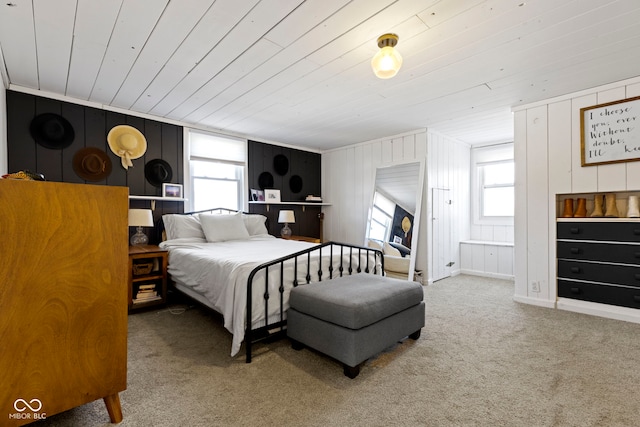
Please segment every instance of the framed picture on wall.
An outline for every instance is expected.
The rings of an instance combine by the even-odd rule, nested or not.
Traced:
[[[640,160],[640,128],[635,124],[640,108],[640,97],[636,97],[587,107],[580,109],[581,131],[581,166],[589,166]]]
[[[173,198],[183,198],[183,187],[181,184],[163,183],[162,186],[162,197]]]
[[[265,202],[268,203],[277,203],[281,202],[280,194],[280,190],[274,189],[265,189],[264,192],[265,198]]]

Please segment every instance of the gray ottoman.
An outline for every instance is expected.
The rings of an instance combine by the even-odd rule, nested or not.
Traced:
[[[290,291],[290,307],[287,313],[287,334],[296,350],[306,345],[343,363],[345,375],[353,379],[359,374],[360,368],[366,360],[407,336],[417,340],[425,323],[425,307],[422,287],[419,283],[362,273],[331,280],[299,286]]]

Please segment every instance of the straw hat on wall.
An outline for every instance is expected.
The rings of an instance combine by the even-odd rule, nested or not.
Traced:
[[[146,151],[147,147],[147,142],[143,134],[137,129],[131,126],[125,125],[119,125],[112,128],[109,132],[107,138],[108,144],[112,152],[121,158],[121,164],[126,169],[133,166],[132,160],[142,157]]]

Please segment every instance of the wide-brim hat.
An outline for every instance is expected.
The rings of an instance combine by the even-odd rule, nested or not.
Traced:
[[[282,176],[286,175],[289,169],[289,162],[288,158],[284,155],[283,154],[279,154],[274,157],[273,164],[274,170],[277,174]]]
[[[81,178],[87,181],[99,181],[105,179],[111,172],[112,168],[112,164],[111,160],[106,152],[100,149],[93,147],[89,147],[78,150],[75,154],[72,161],[73,168],[76,174]]]
[[[171,182],[172,178],[172,169],[168,162],[162,159],[153,159],[146,163],[145,168],[145,177],[150,184],[156,187],[162,187],[163,183]]]
[[[128,125],[119,125],[112,128],[107,135],[108,144],[112,152],[121,158],[122,166],[126,169],[134,165],[131,160],[142,157],[146,151],[147,147],[147,141],[143,134],[137,129]]]
[[[71,124],[62,116],[52,113],[45,113],[37,116],[31,121],[30,128],[30,132],[35,141],[41,146],[52,149],[62,149],[68,147],[73,141],[75,137],[75,133]]]
[[[268,172],[264,171],[266,172],[263,172],[259,175],[258,180],[259,188],[263,190],[267,188],[273,188],[274,184],[274,179],[272,174]]]

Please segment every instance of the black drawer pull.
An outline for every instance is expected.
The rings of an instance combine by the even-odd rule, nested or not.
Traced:
[[[633,232],[634,235],[640,235],[640,229],[634,229]]]
[[[579,294],[581,293],[581,289],[576,287],[571,287],[573,288],[570,288],[571,293],[574,294]]]
[[[581,268],[579,267],[571,267],[571,272],[574,273],[579,273],[581,272]],[[640,279],[640,274],[636,275],[639,277],[636,277]]]
[[[580,228],[576,227],[571,227],[570,230],[571,233],[574,234],[579,234],[580,230]]]
[[[571,254],[579,254],[581,252],[579,248],[571,247],[570,250]],[[640,257],[640,253],[636,253],[636,256],[639,257]]]
[[[640,258],[640,252],[635,252],[634,255],[635,258]]]
[[[640,280],[640,274],[635,274],[634,277],[636,280]]]
[[[640,295],[634,295],[633,297],[634,301],[640,303]]]

